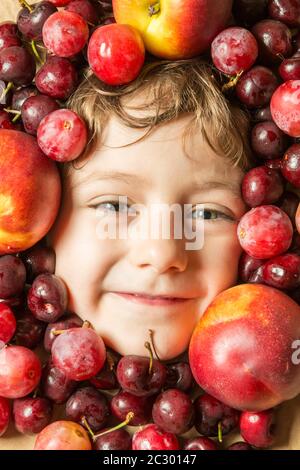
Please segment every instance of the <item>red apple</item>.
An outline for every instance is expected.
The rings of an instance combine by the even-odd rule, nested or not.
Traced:
[[[61,187],[59,173],[55,163],[43,155],[34,138],[29,135],[19,131],[2,129],[0,135],[0,255],[22,251],[31,247],[46,235],[53,223],[57,215],[60,203]]]
[[[138,29],[142,35],[147,50],[152,54],[159,57],[173,60],[193,57],[205,51],[219,32],[225,28],[230,17],[233,0],[182,0],[160,0],[156,1],[150,0],[143,1],[137,0],[113,0],[113,11],[117,23],[123,23],[131,25]]]
[[[293,398],[300,393],[300,369],[296,356],[299,346],[295,341],[300,339],[300,307],[293,300],[283,293],[273,288],[258,284],[245,284],[236,286],[219,294],[210,305],[200,320],[192,336],[189,351],[190,363],[193,374],[201,388],[224,403],[236,409],[252,411],[259,411],[271,408],[282,402]]]

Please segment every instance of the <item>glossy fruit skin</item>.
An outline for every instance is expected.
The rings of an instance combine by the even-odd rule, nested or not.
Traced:
[[[0,397],[0,437],[5,433],[8,427],[10,418],[10,407],[8,398]]]
[[[50,229],[57,215],[60,203],[61,191],[61,183],[59,173],[55,164],[42,154],[34,138],[26,133],[13,130],[0,130],[0,172],[1,176],[0,185],[1,202],[0,221],[1,228],[0,241],[0,254],[15,253],[28,249],[41,240]],[[12,175],[11,168],[15,168]],[[43,178],[47,173],[47,179]]]
[[[50,360],[43,369],[42,374],[42,378],[41,383],[43,396],[48,398],[56,404],[60,404],[65,403],[70,396],[74,391],[77,385],[76,382],[67,378],[65,373],[54,365],[52,361]]]
[[[288,149],[283,158],[282,163],[281,171],[286,180],[290,182],[290,183],[297,188],[300,188],[300,144],[294,144]]]
[[[206,392],[214,396],[224,403],[236,409],[251,411],[256,411],[268,409],[298,394],[300,383],[299,367],[292,363],[291,354],[291,346],[294,340],[299,337],[300,327],[300,307],[286,295],[276,289],[258,284],[246,284],[236,286],[218,295],[206,311],[194,331],[190,345],[189,355],[192,371],[197,382]]]
[[[82,16],[87,23],[95,25],[99,23],[99,17],[98,12],[95,5],[91,2],[88,0],[73,0],[66,6],[66,10],[74,12]]]
[[[48,17],[57,11],[56,7],[48,1],[43,1],[35,4],[32,13],[25,7],[20,10],[18,14],[17,21],[19,31],[29,40],[42,40],[42,28],[44,23]]]
[[[300,80],[300,56],[298,51],[296,54],[289,58],[284,60],[280,65],[279,69],[279,73],[283,81],[296,80]]]
[[[82,420],[85,418],[93,431],[96,432],[100,431],[106,424],[110,413],[107,397],[98,391],[94,387],[88,386],[77,389],[69,398],[66,404],[66,417],[71,420],[78,423],[83,424]]]
[[[203,394],[196,399],[194,403],[195,411],[196,415],[195,420],[195,428],[202,435],[211,437],[218,436],[218,428],[220,422],[221,424],[222,436],[229,433],[238,426],[240,412],[222,403],[211,395]]]
[[[226,450],[237,451],[249,451],[254,449],[248,444],[246,442],[240,441],[241,442],[237,442],[229,446]]]
[[[182,391],[187,392],[192,388],[195,383],[193,378],[189,364],[185,362],[177,362],[173,364],[168,364],[167,369],[167,377],[165,385],[166,388],[175,388]]]
[[[113,431],[109,433],[102,436],[98,437],[94,443],[93,448],[96,450],[104,450],[108,451],[121,450],[131,450],[131,445],[132,441],[131,436],[128,432],[123,429],[118,429],[120,430]],[[103,428],[103,433],[105,430]]]
[[[299,94],[300,86],[300,80],[292,80],[284,83],[277,88],[272,97],[271,102],[271,113],[274,121],[281,130],[292,137],[300,137],[300,98]]]
[[[196,56],[204,52],[209,46],[217,34],[224,29],[230,17],[233,0],[223,0],[221,9],[219,0],[195,0],[178,2],[173,0],[166,2],[162,2],[162,8],[165,15],[158,15],[151,13],[152,1],[140,2],[136,0],[113,0],[113,11],[117,23],[128,24],[136,28],[142,35],[147,50],[155,56],[171,60],[184,59]]]
[[[214,64],[220,71],[227,75],[232,76],[249,69],[256,61],[258,54],[258,46],[255,38],[249,30],[239,27],[231,27],[222,31],[213,41],[211,47],[211,53]]]
[[[0,303],[0,342],[7,343],[11,340],[15,332],[16,328],[16,320],[14,314],[12,310],[9,306],[4,303]]]
[[[260,157],[264,159],[274,159],[283,157],[284,152],[288,146],[289,141],[287,137],[273,122],[268,120],[268,121],[259,123],[254,126],[251,133],[251,142],[252,148],[256,154]]]
[[[11,82],[18,86],[25,86],[31,84],[32,81],[35,75],[36,65],[33,56],[23,47],[15,46],[4,48],[0,53],[0,79],[7,82]]]
[[[168,433],[161,430],[157,425],[153,424],[149,424],[134,434],[132,440],[132,450],[178,450],[180,449],[178,440],[174,434]]]
[[[33,86],[26,86],[28,87],[23,87],[19,89],[18,89],[13,93],[11,107],[12,105],[12,109],[19,111],[21,111],[21,108],[26,99],[32,96],[34,96],[39,93],[38,92],[37,88]]]
[[[265,262],[265,260],[261,260],[250,256],[245,252],[243,252],[240,258],[239,265],[239,279],[245,283],[251,282],[251,279],[253,275]]]
[[[87,42],[89,32],[87,23],[81,16],[73,12],[64,10],[55,13],[48,18],[44,24],[42,32],[44,45],[52,53],[60,57],[70,57],[81,51]]]
[[[41,122],[37,131],[37,135],[38,145],[47,156],[56,161],[61,162],[72,161],[81,155],[87,143],[88,135],[86,124],[75,112],[67,109],[60,109],[47,115]]]
[[[274,73],[268,68],[261,66],[255,66],[244,74],[242,76],[239,80],[236,86],[236,92],[238,99],[250,109],[266,106],[270,101],[274,92],[278,85],[278,80]]]
[[[273,444],[275,436],[274,433],[274,413],[272,409],[267,410],[259,412],[245,412],[241,413],[240,422],[240,431],[243,438],[247,443],[255,447],[260,448],[268,448]]]
[[[178,435],[183,434],[189,430],[194,425],[194,409],[193,404],[190,398],[186,393],[176,389],[169,389],[164,391],[157,397],[153,406],[152,415],[154,423],[165,431]]]
[[[21,346],[8,346],[0,350],[0,396],[14,399],[24,397],[33,391],[39,382],[41,375],[41,365],[37,356],[30,350]]]
[[[72,328],[59,335],[52,345],[52,356],[54,365],[63,371],[70,380],[81,381],[86,380],[94,376],[103,367],[106,357],[106,352],[104,342],[92,328]]]
[[[265,263],[262,269],[262,278],[264,283],[278,289],[292,290],[300,287],[300,258],[297,254],[291,253],[287,253],[280,256],[273,258]]]
[[[200,437],[191,438],[189,439],[184,443],[183,450],[191,451],[210,450],[218,450],[218,448],[214,440],[210,439],[206,437],[198,436]]]
[[[42,119],[49,113],[59,109],[59,106],[56,101],[52,98],[48,96],[44,95],[37,95],[27,99],[22,106],[21,115],[23,124],[26,132],[32,135],[36,135],[38,127]]]
[[[49,273],[54,274],[55,270],[56,254],[52,247],[42,246],[38,244],[26,251],[21,253],[21,258],[25,264],[27,276],[26,279],[28,284],[32,284],[33,280],[40,274]]]
[[[91,450],[91,444],[86,430],[79,424],[68,421],[55,421],[43,429],[38,435],[35,442],[34,450]]]
[[[78,80],[76,68],[68,59],[54,56],[50,56],[36,74],[35,81],[36,86],[40,92],[55,99],[65,100],[70,96],[75,89]]]
[[[128,25],[110,24],[111,25],[101,26],[94,31],[89,41],[87,54],[89,64],[94,74],[105,83],[113,86],[120,85],[124,85],[134,80],[139,74],[144,63],[145,57],[145,47],[140,33],[134,28]]]
[[[288,25],[298,27],[300,26],[300,6],[298,0],[270,0],[268,7],[269,14],[273,19],[279,20]]]
[[[74,314],[73,315],[61,317],[59,321],[53,323],[49,323],[46,329],[44,337],[44,348],[47,352],[51,352],[51,350],[53,343],[58,336],[54,334],[55,331],[68,329],[76,327],[82,327],[83,322],[81,318]]]
[[[244,177],[242,183],[242,194],[244,202],[250,207],[256,207],[265,204],[272,204],[278,201],[284,192],[284,187],[281,175],[278,171],[270,169],[265,166],[260,166],[250,170]]]
[[[22,260],[12,255],[5,255],[0,257],[0,299],[8,299],[12,297],[18,297],[22,292],[25,286],[26,274],[26,270],[24,264]]]
[[[289,57],[292,53],[292,36],[288,27],[279,21],[269,19],[265,19],[255,24],[252,30],[252,32],[258,42],[260,59],[264,63],[271,65],[280,63],[281,61],[280,57]]]
[[[154,398],[144,397],[139,397],[122,390],[112,397],[111,404],[111,410],[113,414],[120,422],[125,421],[126,417],[129,412],[133,412],[135,417],[130,421],[130,425],[135,426],[139,426],[147,424],[151,421],[152,413],[152,409]]]
[[[21,46],[21,42],[17,35],[17,27],[15,23],[7,21],[8,22],[1,23],[0,26],[0,51],[9,47],[16,46]]]
[[[46,325],[45,323],[40,321],[36,319],[28,309],[25,309],[17,314],[17,327],[16,332],[14,338],[15,343],[20,346],[23,346],[30,349],[34,349],[42,341]]]
[[[14,400],[13,405],[13,409],[14,423],[16,428],[18,432],[25,434],[33,434],[41,432],[43,428],[47,426],[50,422],[52,417],[52,404],[48,399],[44,398],[35,398],[27,397]]]

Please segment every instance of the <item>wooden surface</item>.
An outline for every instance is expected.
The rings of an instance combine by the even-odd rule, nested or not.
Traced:
[[[278,411],[277,420],[277,438],[274,448],[281,449],[300,450],[300,395],[297,398],[281,405]],[[35,437],[18,434],[11,425],[6,434],[0,438],[0,449],[11,450],[32,449],[35,441]],[[17,0],[0,0],[0,22],[7,20],[15,20],[19,7]],[[240,436],[234,435],[224,441],[224,444],[236,441]],[[56,417],[58,418],[61,413],[61,409],[56,409]],[[34,3],[34,0],[28,0],[29,3]]]

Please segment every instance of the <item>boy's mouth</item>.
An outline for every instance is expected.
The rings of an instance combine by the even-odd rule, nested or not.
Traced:
[[[149,305],[172,305],[182,303],[189,301],[194,299],[190,297],[179,297],[168,295],[160,295],[154,296],[147,294],[143,293],[127,292],[112,292],[115,294],[130,301],[137,303],[141,303]]]

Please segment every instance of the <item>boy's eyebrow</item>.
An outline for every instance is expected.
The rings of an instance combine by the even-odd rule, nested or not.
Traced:
[[[75,188],[84,184],[85,183],[90,183],[95,181],[108,180],[116,180],[124,182],[129,185],[131,185],[136,182],[145,186],[150,184],[148,180],[142,176],[127,173],[118,171],[97,171],[88,174],[72,185],[72,188]],[[207,191],[216,189],[223,190],[229,190],[237,196],[241,197],[241,190],[240,183],[236,184],[228,181],[208,181],[206,182],[195,182],[192,187],[194,190],[201,191]]]

